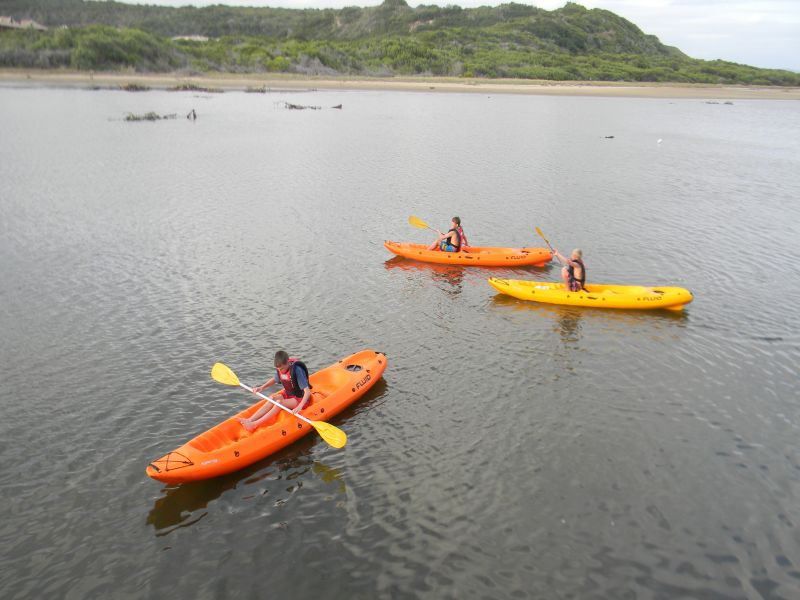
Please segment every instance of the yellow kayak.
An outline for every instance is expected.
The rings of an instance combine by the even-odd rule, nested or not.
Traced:
[[[552,304],[623,309],[665,309],[679,311],[694,299],[692,293],[685,288],[657,286],[653,287],[598,284],[586,284],[586,291],[574,292],[566,290],[563,283],[491,278],[487,282],[500,292],[519,299]]]

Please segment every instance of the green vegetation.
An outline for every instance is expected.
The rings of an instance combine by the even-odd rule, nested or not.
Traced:
[[[214,6],[177,8],[75,0],[5,0],[3,10],[18,18],[32,18],[51,27],[66,26],[45,31],[0,31],[0,66],[35,68],[67,67],[84,70],[112,70],[263,73],[282,72],[322,75],[357,75],[372,76],[417,75],[529,78],[538,79],[750,84],[759,85],[800,85],[800,74],[779,70],[762,69],[723,61],[695,60],[638,29],[635,25],[609,11],[585,8],[573,2],[552,12],[516,3],[470,9],[421,5],[411,9],[403,0],[387,0],[377,7],[312,10]],[[210,37],[207,41],[171,39],[191,35]]]
[[[149,91],[151,88],[148,86],[132,83],[129,83],[119,86],[119,90],[133,92]]]
[[[32,30],[10,30],[0,32],[0,66],[50,68],[69,67],[81,70],[110,70],[129,67],[142,71],[168,71],[180,67],[183,63],[181,54],[171,41],[136,29],[120,29],[104,26],[94,25],[80,28],[61,28],[43,32]]]
[[[183,83],[167,89],[167,91],[175,92],[182,91],[202,92],[207,93],[222,93],[225,91],[220,88],[214,88],[199,86],[195,84],[191,83]]]

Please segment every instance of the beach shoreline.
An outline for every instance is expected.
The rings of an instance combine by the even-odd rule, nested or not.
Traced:
[[[786,87],[661,83],[527,80],[517,79],[473,79],[438,77],[403,77],[381,78],[355,77],[318,77],[287,74],[214,74],[190,75],[179,73],[94,72],[59,70],[15,69],[0,69],[0,85],[18,85],[34,87],[113,88],[131,84],[146,86],[152,89],[165,89],[185,84],[228,91],[243,91],[249,88],[263,88],[273,92],[323,90],[353,91],[370,90],[441,93],[466,93],[611,97],[638,97],[643,98],[728,100],[767,99],[800,100],[800,87]]]

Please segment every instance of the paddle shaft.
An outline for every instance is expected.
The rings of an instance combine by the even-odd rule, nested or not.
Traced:
[[[537,234],[544,240],[551,251],[552,254],[556,257],[559,262],[563,264],[563,262],[559,256],[556,253],[549,241],[537,227],[536,230]]]
[[[549,246],[551,251],[558,261],[563,265],[565,264],[564,262],[559,255],[558,255],[550,244],[551,243],[547,242],[548,246]]]
[[[246,390],[275,405],[288,412],[294,416],[310,425],[314,426],[314,423],[310,420],[298,413],[294,413],[292,410],[278,402],[267,396],[259,392],[257,392],[252,388],[243,383],[239,382],[239,386]]]

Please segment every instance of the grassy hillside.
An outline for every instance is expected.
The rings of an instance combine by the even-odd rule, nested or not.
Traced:
[[[703,61],[692,59],[611,12],[570,3],[552,12],[521,4],[474,8],[424,6],[410,7],[402,0],[388,0],[376,7],[315,10],[225,7],[177,8],[75,0],[3,0],[0,12],[19,18],[31,18],[52,28],[46,32],[4,30],[0,34],[0,66],[109,70],[127,68],[145,71],[293,72],[310,74],[405,75],[421,74],[486,77],[512,77],[563,80],[652,81],[777,85],[800,85],[800,75],[786,71],[761,69],[720,61]],[[208,42],[172,41],[172,36],[202,35],[211,38]]]

